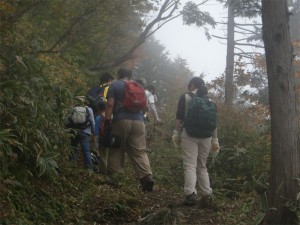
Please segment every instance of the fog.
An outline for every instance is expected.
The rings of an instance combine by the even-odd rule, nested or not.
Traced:
[[[206,74],[205,80],[209,81],[219,76],[225,71],[226,61],[226,40],[222,40],[214,37],[210,40],[208,40],[203,29],[195,26],[190,26],[184,25],[181,16],[164,25],[164,26],[154,34],[155,38],[159,40],[162,45],[164,45],[170,54],[171,58],[178,56],[187,60],[190,69],[197,75],[202,73]],[[203,11],[209,12],[214,19],[219,22],[227,22],[227,9],[223,7],[223,5],[215,0],[210,0],[199,8]],[[226,37],[226,25],[222,25],[218,24],[215,28],[209,27],[209,34],[222,37]],[[199,3],[203,1],[193,1]],[[183,4],[188,1],[182,1]],[[241,22],[246,21],[244,18]],[[236,21],[240,21],[239,19],[235,19]]]

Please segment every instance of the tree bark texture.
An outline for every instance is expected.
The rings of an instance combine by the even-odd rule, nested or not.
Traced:
[[[233,2],[232,0],[228,0],[228,14],[227,35],[227,52],[226,61],[225,82],[225,104],[227,105],[231,105],[233,104],[234,90],[234,86],[233,82],[234,82],[233,78],[234,68],[234,28],[235,24],[234,19],[234,7]]]
[[[300,19],[300,1],[299,1],[296,3],[298,4],[293,6],[295,7],[291,9],[291,15],[289,23],[292,42],[294,46],[294,54],[300,57],[300,25],[299,27]],[[296,81],[296,89],[298,101],[298,104],[300,104],[300,59],[298,58],[299,59],[294,62],[295,73]]]
[[[296,119],[299,115],[299,106],[296,102],[296,85],[293,67],[292,45],[288,26],[289,16],[287,4],[287,0],[262,0],[263,39],[265,47],[269,88],[271,120],[271,134],[272,138],[271,151],[271,162],[270,181],[268,193],[268,198],[269,208],[264,220],[264,224],[298,224],[297,212],[290,210],[297,205],[297,195],[300,190],[299,186],[300,168],[300,151],[299,124]]]

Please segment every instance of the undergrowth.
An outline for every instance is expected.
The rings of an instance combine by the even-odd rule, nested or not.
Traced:
[[[113,180],[100,173],[88,174],[84,168],[82,160],[77,164],[67,160],[68,150],[64,150],[58,159],[59,170],[57,176],[45,176],[39,177],[24,168],[20,175],[1,176],[1,210],[0,218],[1,224],[137,224],[140,218],[160,212],[168,212],[172,209],[177,209],[177,224],[199,224],[199,216],[203,220],[200,224],[212,224],[208,222],[213,220],[213,224],[246,224],[253,223],[260,211],[259,206],[260,202],[259,194],[255,189],[255,181],[262,180],[254,177],[259,176],[253,171],[261,171],[254,162],[256,158],[247,151],[239,152],[240,150],[232,148],[223,149],[217,158],[209,160],[208,164],[212,187],[219,207],[218,211],[213,211],[185,208],[180,205],[183,199],[183,176],[181,150],[173,147],[170,138],[171,134],[168,125],[155,128],[156,135],[151,137],[148,141],[149,156],[155,180],[155,189],[153,193],[142,193],[130,164],[127,160],[124,172],[116,175]],[[249,157],[254,160],[251,165],[242,162],[249,161]],[[235,169],[230,168],[235,164]]]
[[[216,158],[209,158],[208,167],[212,186],[219,208],[216,212],[182,207],[184,181],[180,148],[174,148],[171,139],[174,117],[174,112],[164,115],[164,124],[159,126],[149,123],[147,128],[148,132],[147,147],[155,181],[155,189],[153,193],[142,193],[130,163],[127,160],[124,172],[118,174],[112,179],[100,173],[88,174],[83,167],[82,159],[77,165],[67,160],[69,153],[68,140],[64,130],[57,125],[59,120],[50,125],[63,134],[50,142],[51,152],[45,147],[43,152],[36,157],[25,154],[30,151],[29,144],[24,149],[23,144],[27,139],[23,135],[22,142],[17,142],[16,136],[9,130],[1,135],[2,147],[13,141],[13,149],[0,150],[1,171],[0,180],[1,184],[0,189],[0,206],[1,210],[0,219],[1,224],[136,224],[142,218],[152,215],[159,215],[164,217],[157,220],[157,224],[166,224],[166,217],[170,222],[170,214],[174,215],[178,224],[198,224],[201,217],[201,224],[246,224],[253,223],[262,210],[260,206],[260,196],[264,195],[268,185],[268,168],[270,160],[268,126],[261,127],[246,119],[251,115],[251,110],[240,109],[232,111],[225,108],[220,110],[219,129],[219,141],[222,148]],[[19,115],[21,111],[11,111],[2,111],[5,116],[10,112]],[[44,133],[38,137],[47,144],[47,140]],[[55,157],[47,154],[49,152],[55,153]],[[60,145],[55,145],[55,140],[59,140]],[[228,119],[234,113],[234,120]],[[17,148],[24,151],[12,151]]]

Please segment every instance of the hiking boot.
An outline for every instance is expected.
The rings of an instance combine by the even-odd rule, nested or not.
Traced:
[[[196,204],[196,200],[197,196],[194,192],[191,194],[186,196],[184,202],[183,200],[183,205],[191,206]]]
[[[210,195],[203,196],[200,201],[200,208],[205,209],[203,208],[213,209],[217,209],[217,206],[214,200],[214,195],[212,194],[208,194]]]
[[[146,175],[146,176],[140,179],[140,182],[142,189],[143,192],[151,192],[153,191],[154,181],[151,175]]]

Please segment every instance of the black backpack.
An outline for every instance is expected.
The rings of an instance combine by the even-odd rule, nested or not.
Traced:
[[[201,138],[207,138],[212,136],[214,131],[216,128],[217,113],[217,109],[216,104],[212,102],[209,98],[205,97],[199,97],[188,92],[185,96],[186,109],[186,113],[184,121],[184,127],[188,135],[192,137]],[[192,97],[189,101],[188,97]]]
[[[88,90],[87,95],[88,96],[91,98],[95,99],[95,97],[96,99],[98,95],[99,96],[100,91],[100,87],[99,86],[96,86],[92,87],[92,88]]]

